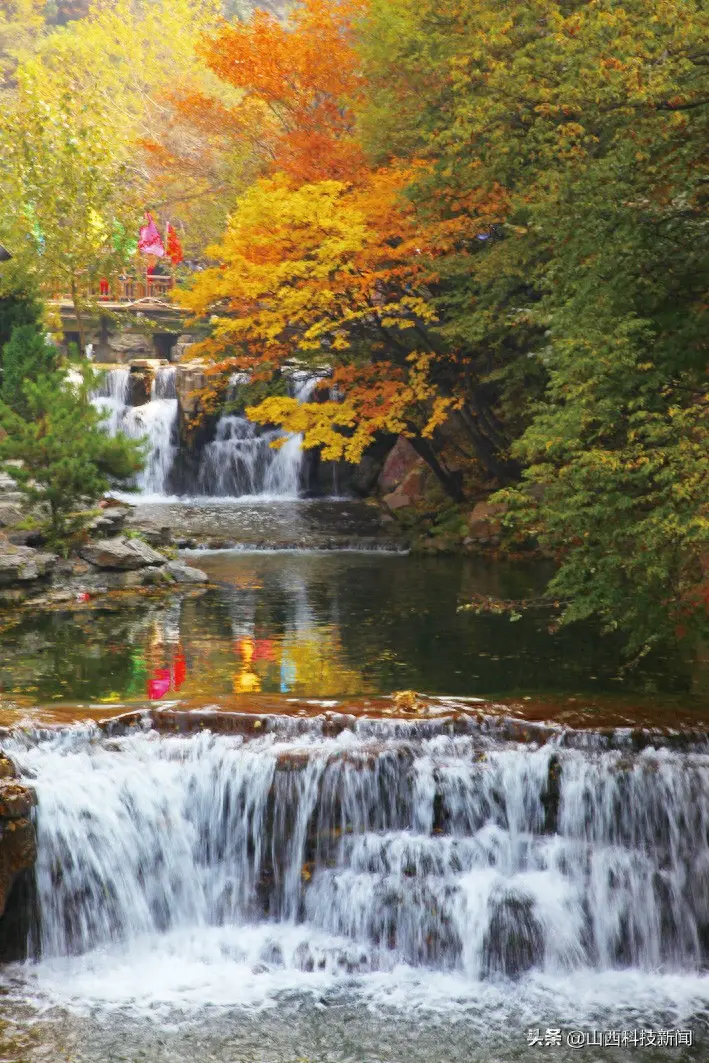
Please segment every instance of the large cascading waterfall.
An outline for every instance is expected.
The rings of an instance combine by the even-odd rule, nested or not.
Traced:
[[[226,497],[257,496],[289,499],[298,498],[303,458],[301,435],[259,428],[242,415],[224,413],[217,423],[213,440],[205,445],[193,481],[183,486],[188,496]],[[121,432],[133,438],[148,437],[146,468],[137,478],[136,485],[141,494],[164,496],[170,494],[171,473],[178,454],[178,402],[175,387],[175,367],[160,367],[153,380],[150,401],[139,406],[131,405],[130,369],[109,370],[93,402],[106,413],[106,429],[112,435]],[[290,392],[301,401],[307,401],[319,378],[310,373],[295,372],[290,379]],[[278,440],[282,441],[277,448],[271,445]]]
[[[82,725],[53,734],[22,735],[8,749],[37,790],[40,950],[44,957],[86,954],[121,944],[129,956],[165,946],[177,971],[191,947],[207,964],[226,958],[247,972],[290,972],[293,978],[352,976],[414,969],[452,973],[471,983],[536,972],[551,975],[633,969],[637,978],[656,972],[700,972],[709,965],[709,753],[702,747],[684,752],[650,746],[637,752],[629,738],[565,741],[564,734],[530,743],[502,739],[493,726],[471,719],[418,723],[366,720],[332,714],[314,719],[231,717],[230,733],[157,734],[148,719],[129,728]]]

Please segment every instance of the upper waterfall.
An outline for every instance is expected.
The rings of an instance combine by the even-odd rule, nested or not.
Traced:
[[[225,498],[254,497],[293,499],[298,497],[301,485],[303,455],[301,435],[259,428],[242,414],[224,413],[217,422],[213,439],[204,445],[200,457],[181,492],[187,495]],[[179,408],[175,384],[176,367],[159,367],[153,379],[149,402],[136,406],[131,405],[130,369],[111,369],[93,400],[107,414],[106,427],[110,434],[122,432],[134,438],[145,436],[147,440],[147,459],[145,468],[136,479],[136,486],[141,495],[168,496],[173,494],[173,471],[179,452],[178,423]],[[294,372],[288,383],[292,394],[301,401],[307,401],[319,378],[310,372]]]

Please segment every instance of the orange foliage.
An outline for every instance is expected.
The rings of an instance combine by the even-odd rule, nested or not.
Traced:
[[[436,281],[435,260],[470,235],[471,219],[485,229],[506,212],[503,190],[441,193],[448,198],[434,220],[425,224],[404,192],[431,164],[419,159],[372,169],[357,138],[356,113],[366,89],[355,45],[356,24],[367,8],[367,0],[303,0],[286,26],[265,12],[257,12],[248,23],[226,26],[199,47],[209,69],[243,96],[233,109],[195,93],[177,102],[182,114],[195,128],[249,145],[262,174],[238,199],[222,240],[206,250],[219,265],[197,274],[179,301],[197,316],[211,318],[211,336],[195,353],[208,355],[215,364],[201,397],[203,410],[216,408],[223,395],[225,373],[246,369],[254,380],[270,378],[290,360],[331,367],[338,401],[298,403],[282,397],[271,397],[249,411],[253,419],[304,432],[304,445],[321,447],[323,456],[357,461],[378,430],[429,438],[459,401],[455,393],[435,387],[436,359],[443,359],[429,333],[438,321],[429,286]]]
[[[352,180],[366,165],[356,137],[353,107],[363,88],[354,45],[354,23],[366,8],[366,0],[308,0],[296,9],[288,26],[265,11],[256,11],[248,23],[224,26],[218,36],[205,40],[200,51],[209,68],[225,82],[243,92],[243,100],[232,114],[237,125],[255,123],[265,161],[270,167],[303,182],[326,178]],[[193,120],[202,121],[209,108],[193,98],[183,102],[183,111]]]

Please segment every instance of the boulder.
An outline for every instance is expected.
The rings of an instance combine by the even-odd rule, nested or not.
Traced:
[[[0,471],[0,502],[4,505],[10,505],[21,506],[25,500],[24,495],[18,489],[15,480],[5,472]]]
[[[506,512],[507,508],[505,504],[485,502],[481,501],[476,504],[468,517],[468,536],[474,540],[488,540],[499,536],[501,531],[500,517]]]
[[[395,510],[409,506],[411,502],[410,497],[399,490],[397,490],[384,496],[382,500],[389,510],[395,511]]]
[[[433,480],[433,474],[426,464],[421,462],[409,470],[402,482],[398,485],[394,491],[387,494],[383,497],[383,501],[390,510],[394,510],[410,506],[422,499]]]
[[[13,584],[29,582],[50,575],[58,559],[54,554],[40,552],[28,546],[17,545],[6,541],[0,541],[0,586],[6,587]]]
[[[541,927],[535,915],[531,899],[510,895],[491,902],[492,912],[483,945],[483,971],[489,977],[501,976],[515,978],[544,962],[544,938]]]
[[[149,403],[151,398],[152,385],[154,377],[152,370],[148,368],[139,368],[132,364],[129,381],[128,404],[134,408]]]
[[[169,525],[155,525],[143,523],[142,521],[135,521],[134,526],[140,533],[142,540],[146,542],[151,546],[169,546],[172,542],[172,531]]]
[[[87,542],[81,546],[78,552],[83,559],[98,568],[123,571],[135,570],[149,566],[164,566],[167,559],[141,540],[118,537]]]
[[[404,481],[408,473],[416,467],[425,464],[416,452],[409,440],[400,436],[387,457],[379,477],[378,485],[381,492],[386,494],[391,492]]]
[[[33,790],[12,779],[5,779],[0,785],[0,819],[18,819],[29,816],[36,802],[36,797]]]
[[[0,527],[13,527],[19,524],[24,519],[24,515],[21,509],[17,503],[3,501],[3,496],[0,496]]]
[[[151,338],[141,333],[132,333],[124,331],[110,336],[105,351],[105,357],[101,360],[125,364],[137,358],[149,359],[153,352]]]
[[[199,363],[192,362],[178,365],[175,380],[175,388],[183,415],[189,418],[195,414],[197,407],[197,401],[193,394],[205,386],[207,379],[203,365]]]
[[[179,362],[189,357],[191,348],[196,344],[196,337],[190,334],[180,334],[177,338],[172,351],[172,357],[175,362]]]
[[[107,535],[117,534],[122,531],[127,517],[131,511],[126,507],[114,506],[102,509],[101,515],[94,520],[91,525],[91,530],[103,533]]]
[[[200,569],[188,566],[177,561],[169,561],[166,566],[167,571],[172,575],[177,583],[203,583],[208,582],[208,576]]]

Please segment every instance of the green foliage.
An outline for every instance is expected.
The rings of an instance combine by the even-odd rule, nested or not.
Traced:
[[[57,350],[35,324],[27,324],[14,327],[10,340],[3,347],[3,364],[2,383],[0,387],[0,400],[21,417],[29,417],[30,411],[24,388],[25,382],[35,380],[41,376],[53,372],[57,367]]]
[[[2,350],[6,343],[10,340],[13,330],[17,326],[39,325],[41,317],[41,307],[33,293],[24,288],[10,286],[4,291],[0,287],[0,364],[2,364]]]
[[[0,440],[0,467],[13,478],[24,495],[29,506],[39,506],[47,518],[43,529],[50,545],[65,552],[73,538],[81,532],[90,518],[90,513],[77,511],[92,504],[109,488],[125,485],[142,466],[142,444],[122,436],[111,438],[102,430],[102,414],[91,405],[89,396],[96,383],[95,373],[87,366],[80,371],[55,370],[32,380],[25,380],[22,391],[29,416],[24,417],[5,402],[0,402],[0,428],[6,433]]]
[[[490,352],[489,379],[504,388],[497,412],[516,439],[511,452],[526,469],[521,486],[502,495],[512,506],[507,522],[520,534],[534,534],[560,565],[548,591],[565,602],[564,622],[595,615],[609,629],[621,628],[633,653],[666,636],[706,634],[709,597],[709,449],[706,302],[709,268],[707,141],[709,118],[708,12],[698,0],[597,0],[593,3],[555,0],[484,0],[472,5],[455,0],[372,0],[372,15],[364,30],[363,51],[374,88],[362,128],[377,159],[416,154],[426,162],[409,193],[423,217],[471,217],[467,240],[458,238],[439,264],[442,332],[462,349]],[[498,193],[498,214],[476,229],[483,190]]]

